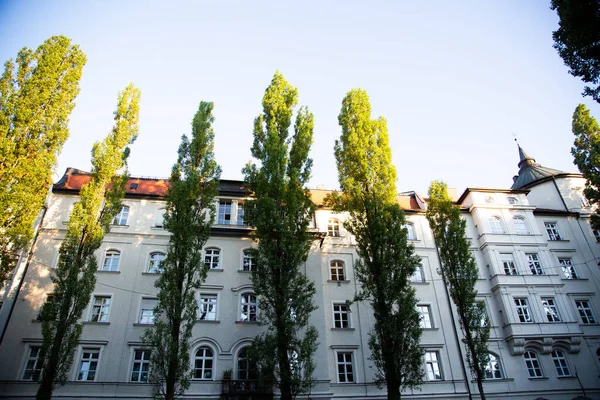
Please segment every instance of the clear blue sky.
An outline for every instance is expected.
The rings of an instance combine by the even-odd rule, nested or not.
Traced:
[[[253,119],[261,110],[261,98],[276,69],[299,89],[300,103],[315,113],[314,142],[311,155],[315,162],[310,186],[339,187],[332,145],[341,132],[336,120],[344,94],[355,86],[369,91],[374,115],[387,118],[393,157],[398,173],[398,191],[416,190],[425,193],[431,180],[441,178],[460,191],[468,187],[508,188],[517,172],[517,151],[512,134],[516,134],[523,148],[544,166],[576,172],[570,153],[572,143],[571,116],[578,103],[583,102],[600,118],[600,105],[580,96],[584,85],[578,78],[572,77],[552,46],[551,34],[559,21],[547,1],[348,1],[344,2],[206,1],[0,1],[0,61],[14,57],[22,46],[35,48],[51,35],[64,34],[78,44],[88,56],[77,104],[71,116],[71,134],[58,161],[57,172],[61,176],[67,166],[90,169],[89,152],[94,141],[101,140],[110,130],[118,91],[131,81],[142,90],[139,137],[133,146],[129,164],[132,175],[168,177],[182,133],[189,133],[191,120],[201,100],[215,102],[216,158],[223,168],[222,178],[241,179],[241,168],[249,161]]]

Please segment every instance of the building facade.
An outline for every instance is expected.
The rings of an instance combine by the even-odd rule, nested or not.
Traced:
[[[456,200],[467,223],[467,235],[480,272],[477,288],[491,321],[490,356],[484,387],[488,398],[543,399],[600,398],[600,271],[600,244],[588,221],[592,210],[582,194],[585,181],[580,175],[544,168],[519,148],[519,173],[510,189],[469,188]],[[154,283],[160,273],[159,263],[166,253],[169,235],[162,225],[167,180],[131,178],[121,210],[98,252],[97,284],[83,317],[84,328],[67,384],[55,391],[55,398],[121,399],[150,398],[152,387],[146,382],[150,356],[139,338],[152,325],[156,294]],[[203,251],[209,277],[196,293],[199,309],[191,344],[192,383],[184,398],[216,399],[240,388],[252,375],[244,349],[264,328],[259,326],[260,300],[252,291],[251,276],[252,260],[247,250],[254,246],[250,227],[244,225],[242,203],[247,195],[241,182],[222,180],[217,205],[217,221]],[[346,217],[321,206],[326,190],[312,190],[312,199],[318,207],[310,227],[316,234],[303,272],[316,283],[315,303],[319,306],[309,321],[319,330],[319,346],[316,354],[315,387],[306,397],[324,399],[385,398],[386,392],[373,383],[375,375],[367,343],[373,324],[373,314],[367,303],[346,304],[360,289],[352,268],[356,257],[354,238],[342,227]],[[90,175],[70,168],[54,188],[38,227],[38,235],[30,254],[24,254],[2,294],[0,321],[3,337],[0,346],[0,398],[33,398],[36,392],[42,330],[36,314],[53,289],[49,277],[58,260],[58,251],[73,204],[78,200],[78,192]],[[409,238],[422,262],[412,279],[421,313],[424,382],[419,390],[402,392],[405,398],[465,399],[478,398],[476,385],[464,360],[466,354],[455,312],[440,275],[437,250],[425,216],[426,199],[413,192],[399,194],[397,200],[406,213]],[[223,382],[223,371],[233,369],[233,382]]]

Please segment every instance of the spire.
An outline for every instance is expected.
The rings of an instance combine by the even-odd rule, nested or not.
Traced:
[[[521,147],[516,138],[514,139],[518,146],[519,160],[518,166],[519,168],[519,172],[517,176],[513,177],[513,182],[512,189],[522,189],[531,186],[537,181],[544,178],[564,173],[565,172],[541,166],[536,160],[528,155]]]

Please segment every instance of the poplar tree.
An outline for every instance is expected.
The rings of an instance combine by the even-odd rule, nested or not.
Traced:
[[[338,118],[343,133],[334,145],[341,193],[330,197],[328,201],[335,211],[348,211],[351,218],[343,225],[356,237],[356,250],[359,257],[354,266],[356,275],[362,287],[354,300],[359,301],[369,301],[374,313],[374,330],[368,334],[372,360],[376,368],[376,384],[387,386],[387,398],[391,400],[401,399],[401,389],[417,387],[422,381],[422,360],[423,352],[419,345],[421,333],[420,318],[416,306],[415,290],[410,284],[410,278],[418,266],[420,259],[414,252],[414,246],[408,243],[405,215],[396,202],[396,171],[391,162],[391,150],[389,146],[386,120],[381,117],[376,120],[371,120],[371,107],[367,93],[360,89],[353,89],[343,99],[341,112]]]
[[[19,252],[25,248],[33,236],[33,226],[52,184],[52,171],[63,145],[69,134],[68,126],[69,116],[75,104],[74,100],[79,92],[79,83],[86,58],[79,46],[71,44],[71,40],[63,36],[53,36],[35,50],[24,48],[18,52],[16,63],[9,59],[4,65],[5,69],[0,79],[0,287],[6,278],[7,274],[14,266],[14,261]]]
[[[317,308],[313,301],[315,286],[302,271],[313,239],[308,229],[314,207],[308,190],[304,188],[310,177],[312,161],[308,156],[312,141],[314,118],[306,107],[301,107],[296,115],[293,136],[290,132],[294,107],[297,103],[298,91],[277,71],[263,97],[263,113],[254,120],[254,138],[251,154],[257,160],[244,167],[245,181],[253,199],[244,203],[245,221],[255,228],[254,237],[258,242],[258,248],[253,252],[254,260],[251,277],[254,290],[259,300],[259,320],[268,327],[268,332],[256,338],[252,346],[252,353],[259,355],[257,362],[266,379],[272,380],[280,390],[282,400],[292,400],[300,393],[306,392],[315,384],[312,375],[315,367],[313,357],[317,347],[317,332],[314,326],[309,325],[309,315]]]
[[[155,398],[173,399],[188,388],[191,375],[190,365],[189,342],[197,316],[198,306],[194,296],[207,275],[207,268],[202,259],[203,248],[210,235],[210,229],[215,219],[215,198],[218,193],[221,170],[214,158],[213,102],[201,102],[192,122],[191,140],[184,134],[178,150],[178,158],[172,169],[169,189],[166,198],[166,210],[164,218],[164,226],[171,234],[166,259],[161,263],[162,273],[155,283],[158,290],[158,304],[155,310],[155,327],[147,329],[143,336],[143,340],[152,350],[149,382],[157,384],[154,394]]]
[[[600,127],[596,119],[592,117],[590,111],[582,104],[578,104],[573,115],[572,130],[575,137],[574,145],[570,151],[574,158],[574,163],[582,174],[586,181],[584,193],[590,204],[598,204],[600,200]],[[600,229],[600,216],[597,207],[590,219],[593,229]]]
[[[429,200],[426,215],[436,243],[441,261],[440,271],[444,282],[456,307],[461,330],[464,336],[465,345],[467,350],[467,363],[477,383],[481,399],[485,399],[483,384],[485,377],[485,368],[489,360],[489,356],[487,344],[490,332],[489,321],[486,315],[484,303],[476,300],[478,292],[475,287],[478,277],[478,269],[470,251],[470,240],[465,237],[466,221],[461,219],[459,206],[454,206],[447,192],[447,185],[441,181],[433,181],[429,190]]]
[[[59,250],[59,259],[57,267],[51,276],[54,287],[53,292],[42,306],[41,313],[43,342],[42,346],[43,362],[37,396],[38,400],[51,399],[54,387],[65,383],[82,331],[82,324],[79,320],[90,301],[96,282],[95,273],[98,267],[95,251],[99,248],[105,235],[109,232],[111,222],[120,209],[128,178],[127,171],[127,159],[130,151],[129,146],[137,138],[140,91],[131,84],[119,94],[115,118],[115,124],[112,131],[104,141],[95,143],[92,150],[92,169],[90,182],[82,187],[79,193],[79,201],[75,204],[69,219],[65,236]]]

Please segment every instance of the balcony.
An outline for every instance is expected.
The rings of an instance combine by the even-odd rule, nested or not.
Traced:
[[[273,399],[273,384],[260,380],[222,380],[222,387],[221,400],[269,400]]]

